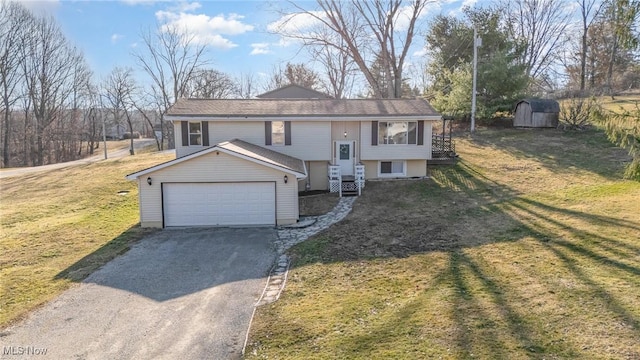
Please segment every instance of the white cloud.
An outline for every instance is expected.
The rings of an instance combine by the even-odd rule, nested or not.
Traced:
[[[230,40],[221,35],[239,35],[253,30],[254,26],[242,23],[243,16],[234,13],[228,15],[220,14],[213,17],[205,14],[194,14],[183,11],[176,11],[166,10],[164,11],[157,11],[155,15],[159,22],[164,23],[163,28],[173,27],[185,29],[193,35],[196,42],[223,49],[228,49],[237,46]],[[183,9],[193,10],[198,8],[199,4],[195,7],[193,3]]]
[[[138,44],[137,42],[134,42],[130,44],[130,47],[133,48],[137,48]]]
[[[251,55],[255,55],[268,54],[272,52],[269,47],[270,47],[270,43],[252,43],[251,46],[253,49],[250,54]]]
[[[141,5],[151,5],[155,3],[157,1],[155,0],[122,0],[120,1],[130,6]]]
[[[124,36],[120,34],[115,33],[113,34],[112,34],[110,38],[111,38],[111,43],[114,44],[118,42],[118,41],[124,37]]]
[[[421,57],[426,56],[427,52],[427,49],[423,47],[423,48],[420,49],[416,51],[411,55],[414,57]]]
[[[279,19],[267,25],[267,30],[271,32],[275,32],[291,34],[302,33],[321,23],[321,19],[325,17],[324,12],[320,11],[312,11],[309,13],[298,13],[286,14]]]
[[[409,28],[410,20],[413,13],[413,5],[408,5],[399,9],[398,14],[397,12],[395,27],[394,27],[396,31],[404,31]],[[435,2],[435,3],[427,3],[418,15],[418,19],[424,17],[431,9],[430,4],[433,4],[434,9],[439,8],[439,3]]]

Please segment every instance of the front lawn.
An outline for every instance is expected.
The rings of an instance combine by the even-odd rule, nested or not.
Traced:
[[[624,151],[609,144],[601,131],[507,130],[482,130],[457,142],[461,161],[455,166],[431,168],[429,180],[369,182],[347,219],[290,250],[293,261],[286,288],[278,302],[258,308],[247,350],[247,358],[290,359],[344,359],[501,358],[573,358],[640,359],[640,183],[620,179],[627,157]]]
[[[81,280],[111,259],[127,250],[131,242],[140,238],[150,230],[138,227],[139,220],[137,184],[124,178],[127,174],[174,158],[173,154],[148,153],[115,160],[108,160],[95,163],[39,172],[0,180],[0,328],[18,319],[25,314],[61,293],[73,283]]]

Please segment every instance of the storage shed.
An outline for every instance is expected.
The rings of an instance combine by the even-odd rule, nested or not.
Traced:
[[[557,101],[550,99],[525,99],[518,102],[515,107],[513,126],[518,127],[543,128],[555,128],[558,126],[560,107]]]

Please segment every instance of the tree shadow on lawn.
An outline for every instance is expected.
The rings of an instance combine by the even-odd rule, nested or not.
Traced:
[[[572,168],[581,169],[612,179],[619,179],[625,164],[631,161],[627,151],[612,144],[601,129],[590,128],[583,131],[563,131],[556,129],[489,129],[481,131],[469,137],[469,141],[477,146],[490,147],[505,150],[520,159],[532,159],[540,162],[547,168],[556,173],[563,173]]]
[[[415,255],[446,254],[448,266],[428,270],[439,280],[430,291],[452,290],[454,297],[448,299],[454,321],[456,353],[465,358],[489,348],[489,355],[501,358],[509,358],[509,346],[537,358],[545,354],[559,354],[563,357],[579,357],[585,355],[583,339],[573,339],[561,334],[549,334],[546,323],[558,322],[560,327],[585,326],[577,319],[567,319],[563,307],[584,307],[586,325],[608,330],[620,323],[630,337],[640,338],[640,313],[633,293],[638,290],[640,243],[618,239],[609,230],[629,234],[626,239],[640,239],[640,224],[620,218],[565,208],[546,200],[533,199],[505,185],[488,179],[462,162],[455,166],[439,168],[433,172],[432,179],[423,181],[371,182],[346,219],[312,239],[291,249],[295,267],[317,262],[324,263],[357,262],[368,260],[411,257]],[[409,302],[408,308],[397,313],[398,317],[372,330],[372,334],[349,337],[343,343],[354,351],[389,329],[398,326],[410,326],[409,318],[421,307],[412,310]],[[556,305],[550,310],[536,310],[539,304],[521,298],[540,298]],[[514,244],[509,249],[487,250],[485,245]],[[527,315],[527,305],[543,314],[542,319]],[[612,346],[617,345],[614,334],[609,334],[604,342]],[[578,291],[564,285],[564,280],[577,284]],[[541,264],[537,256],[556,265]],[[503,261],[498,269],[491,261]],[[628,352],[628,356],[640,356],[640,352]],[[569,316],[583,316],[574,310]],[[603,279],[604,273],[615,280]]]
[[[92,283],[138,294],[150,299],[160,302],[192,294],[218,286],[246,280],[263,279],[273,265],[276,255],[271,242],[275,236],[275,230],[271,228],[187,228],[165,229],[161,231],[134,226],[55,276],[56,279],[66,279],[76,282]]]
[[[93,252],[85,256],[64,270],[59,273],[54,277],[56,280],[63,279],[69,280],[75,282],[81,282],[92,273],[118,256],[123,254],[128,251],[133,244],[148,235],[155,233],[158,229],[146,228],[141,228],[138,224],[131,227]]]

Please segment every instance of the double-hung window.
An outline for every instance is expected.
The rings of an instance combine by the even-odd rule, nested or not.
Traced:
[[[285,122],[283,121],[272,121],[271,126],[271,132],[272,130],[271,139],[272,145],[285,145]]]
[[[191,146],[202,145],[202,123],[200,122],[189,122],[189,145]]]
[[[291,145],[291,121],[265,121],[265,145]]]
[[[417,144],[417,122],[413,121],[406,122],[400,121],[393,122],[378,122],[378,144]]]

